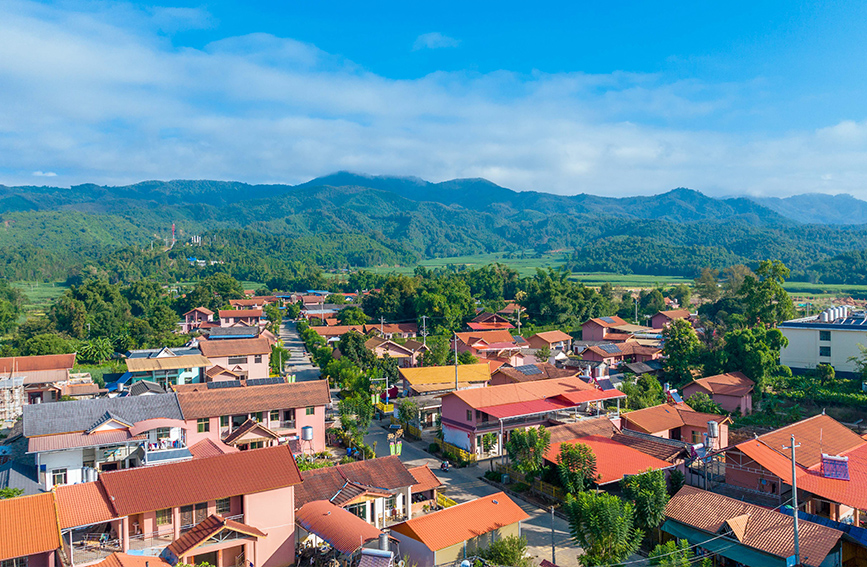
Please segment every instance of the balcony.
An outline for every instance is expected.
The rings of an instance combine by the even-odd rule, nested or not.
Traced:
[[[150,465],[153,464],[159,464],[192,458],[192,454],[183,441],[177,441],[173,443],[146,443],[142,445],[144,464]]]

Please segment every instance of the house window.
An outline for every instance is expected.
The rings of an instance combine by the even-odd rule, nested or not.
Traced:
[[[230,513],[231,509],[231,498],[224,498],[216,500],[216,512],[219,514],[226,514]]]
[[[67,469],[56,469],[52,471],[52,485],[63,485],[67,484]]]
[[[19,557],[17,558],[0,561],[0,567],[27,567],[28,563],[27,561],[27,557]]]
[[[251,418],[255,421],[261,423],[263,420],[263,412],[255,412],[251,414]]]
[[[466,417],[467,421],[473,421],[473,417],[472,410],[466,410]]]
[[[200,433],[209,432],[210,418],[197,418],[197,432]]]
[[[162,440],[163,439],[169,439],[171,435],[170,434],[170,428],[157,428],[156,432],[157,440],[158,441]]]
[[[367,507],[366,502],[362,502],[346,507],[347,510],[363,520],[367,521]]]
[[[220,419],[220,427],[228,427],[229,425],[229,416],[221,416]]]
[[[166,509],[158,510],[156,512],[156,525],[166,525],[172,523],[172,511],[171,507]]]
[[[819,340],[822,341],[830,341],[831,339],[831,332],[829,331],[820,331],[819,334]]]
[[[315,413],[315,407],[307,407],[306,410],[306,415],[314,415]]]
[[[286,409],[288,410],[284,410],[284,419],[285,421],[294,422],[295,420],[295,409]]]
[[[254,358],[254,363],[258,363],[257,364],[262,362],[262,355],[256,355]]]
[[[238,365],[245,364],[248,362],[248,358],[244,356],[235,356],[233,357],[228,357],[228,364],[231,365]]]
[[[829,346],[820,346],[819,351],[819,356],[822,357],[830,357],[831,355],[831,347]]]
[[[693,430],[692,433],[692,443],[694,444],[698,444],[703,442],[703,438],[702,434],[698,431]]]
[[[269,417],[269,421],[272,423],[279,421],[279,410],[271,410],[270,413]]]

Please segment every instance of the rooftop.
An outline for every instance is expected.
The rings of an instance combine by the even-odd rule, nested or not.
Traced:
[[[56,550],[61,546],[60,534],[53,494],[46,493],[30,496],[25,496],[0,500],[0,561]],[[28,529],[21,529],[24,525]]]
[[[411,385],[426,384],[455,384],[455,365],[447,366],[433,366],[409,368],[399,368],[399,375]],[[459,382],[471,383],[476,382],[487,382],[491,377],[490,366],[486,363],[475,363],[477,364],[457,365],[457,373]]]
[[[539,400],[582,392],[595,390],[594,386],[589,385],[579,378],[562,378],[531,382],[501,385],[455,391],[445,395],[444,400],[454,396],[473,408],[489,408],[494,406]]]
[[[715,421],[721,423],[729,418],[725,416],[697,412],[685,403],[665,403],[659,405],[625,413],[622,416],[627,422],[648,433],[654,433],[682,427],[686,425],[702,426],[706,427],[708,421]]]
[[[408,467],[408,471],[416,481],[416,484],[412,485],[411,490],[412,493],[417,493],[435,489],[444,486],[442,482],[431,470],[428,465],[420,465],[422,466]]]
[[[431,550],[436,551],[471,539],[509,525],[529,519],[529,515],[504,493],[500,492],[425,515],[416,517],[391,527],[392,532],[399,533],[422,543]]]
[[[610,317],[605,317],[593,318],[584,323],[583,325],[590,323],[595,323],[595,324],[606,328],[622,326],[627,324],[625,320],[617,316],[612,316]]]
[[[314,533],[340,552],[347,555],[352,553],[365,544],[378,538],[382,532],[352,513],[325,500],[317,500],[306,503],[295,512],[295,522],[309,533]]]
[[[185,419],[189,420],[201,418],[266,411],[274,409],[287,409],[327,405],[331,401],[327,381],[317,381],[225,388],[206,389],[193,391],[181,391],[176,394],[179,406]]]
[[[753,389],[756,384],[741,372],[733,372],[718,375],[710,376],[694,380],[693,383],[701,387],[701,388],[714,394],[736,396],[740,397],[749,394]]]
[[[416,479],[410,474],[397,456],[390,456],[307,471],[302,472],[303,482],[295,491],[295,504],[297,508],[315,500],[332,500],[350,482],[362,487],[390,491],[416,484]]]
[[[525,382],[558,378],[573,377],[576,375],[576,371],[569,369],[562,369],[545,362],[512,367],[499,367],[492,375],[502,374],[506,376],[514,382]]]
[[[8,357],[0,358],[0,373],[5,374],[13,373],[18,374],[34,371],[56,370],[60,369],[69,370],[74,366],[76,356],[73,352],[72,354],[45,355],[35,356]]]
[[[672,468],[674,465],[610,438],[597,435],[593,435],[574,440],[551,444],[545,455],[545,459],[556,464],[558,456],[563,445],[582,444],[589,446],[592,450],[596,457],[597,484],[602,485],[620,481],[624,476],[640,474],[650,469],[656,470]]]
[[[214,358],[234,356],[261,355],[270,354],[271,348],[267,338],[261,337],[251,339],[203,340],[199,340],[199,347],[203,355],[209,358]]]
[[[534,335],[534,337],[537,337],[549,343],[559,342],[564,341],[568,341],[572,340],[572,336],[566,333],[559,330],[552,330],[554,331],[541,332]]]
[[[261,318],[264,312],[260,309],[241,309],[237,310],[219,310],[219,319],[232,318]]]
[[[126,363],[127,367],[130,372],[147,372],[161,370],[173,370],[189,368],[198,368],[210,366],[211,362],[206,357],[199,354],[186,355],[160,358],[127,358]]]

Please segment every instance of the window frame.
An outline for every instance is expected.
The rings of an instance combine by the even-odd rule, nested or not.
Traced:
[[[157,510],[155,513],[155,521],[157,526],[167,525],[171,525],[173,522],[172,508],[167,508],[165,509]]]
[[[824,342],[830,342],[831,340],[831,331],[829,330],[820,330],[819,333],[819,341]]]
[[[210,418],[197,418],[197,433],[206,433],[210,431]]]
[[[305,415],[309,416],[311,415],[315,415],[315,407],[313,406],[308,406],[305,411]]]
[[[221,515],[231,513],[231,497],[225,497],[227,498],[217,499],[215,505],[216,513]],[[223,506],[226,508],[221,510],[221,506]]]
[[[51,470],[52,486],[59,486],[66,485],[68,481],[68,468],[60,468]],[[58,482],[57,479],[58,475],[62,475],[62,482]]]
[[[248,363],[248,356],[229,356],[227,362],[230,365],[240,365]]]
[[[829,346],[820,346],[819,349],[819,357],[828,358],[832,357],[831,356],[831,347]]]
[[[255,355],[254,358],[254,363],[259,364],[257,363],[262,363],[263,360],[262,355]]]
[[[473,410],[469,409],[467,409],[466,412],[466,420],[470,422],[474,421],[473,420]]]

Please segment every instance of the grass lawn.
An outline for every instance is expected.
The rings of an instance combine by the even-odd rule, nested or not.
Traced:
[[[52,282],[52,283],[19,281],[11,284],[25,293],[26,299],[24,306],[24,316],[43,315],[53,301],[59,297],[68,288],[61,282]]]

